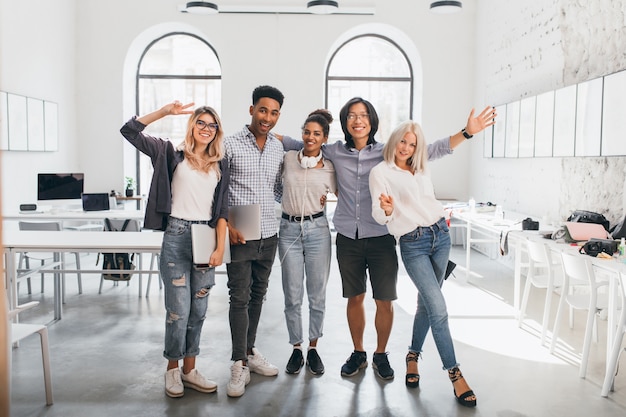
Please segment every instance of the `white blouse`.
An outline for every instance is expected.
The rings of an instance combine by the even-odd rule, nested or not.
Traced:
[[[380,224],[386,224],[390,234],[397,238],[414,230],[419,226],[429,226],[437,222],[445,214],[442,204],[436,199],[432,182],[429,173],[417,173],[413,174],[409,171],[401,169],[392,162],[382,161],[371,170],[369,182],[372,199],[372,216]],[[380,206],[379,196],[383,193],[393,197],[394,210],[390,216],[386,216],[384,211]]]

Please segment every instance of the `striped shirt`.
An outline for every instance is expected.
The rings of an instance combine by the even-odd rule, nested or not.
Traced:
[[[282,143],[270,132],[262,150],[257,145],[255,136],[246,125],[241,131],[224,138],[226,153],[230,166],[229,201],[229,206],[255,204],[261,204],[261,235],[263,239],[271,237],[277,234],[279,223],[276,217],[275,208],[275,201],[280,202],[282,196],[281,175],[284,151]]]

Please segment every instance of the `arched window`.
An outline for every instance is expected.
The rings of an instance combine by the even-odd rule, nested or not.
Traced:
[[[380,120],[379,130],[376,136],[377,140],[383,142],[387,140],[392,130],[401,122],[413,118],[413,103],[414,79],[411,64],[405,52],[392,39],[376,34],[367,34],[353,37],[341,45],[332,55],[327,66],[326,81],[326,106],[338,120],[340,108],[352,97],[359,96],[371,102],[377,110]],[[343,134],[339,123],[332,123],[331,128],[331,140],[343,140]]]
[[[184,103],[194,102],[196,107],[203,105],[212,106],[221,115],[221,69],[218,57],[214,49],[204,40],[193,34],[176,32],[165,35],[151,42],[142,54],[137,67],[136,92],[136,114],[141,115],[149,113],[174,100],[178,100]],[[145,133],[162,138],[171,138],[175,146],[185,138],[187,116],[164,118],[149,125]],[[147,194],[152,171],[152,167],[149,158],[137,151],[137,169],[138,189],[140,193]]]

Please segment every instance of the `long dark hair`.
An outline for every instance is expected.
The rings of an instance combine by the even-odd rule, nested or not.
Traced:
[[[348,132],[347,125],[347,116],[352,105],[359,103],[363,103],[366,107],[368,111],[371,130],[369,135],[367,144],[377,143],[374,137],[377,132],[379,124],[379,119],[376,111],[373,105],[368,101],[360,97],[354,97],[345,104],[340,111],[340,123],[345,137],[345,141],[348,147],[355,147],[354,141],[351,134]]]

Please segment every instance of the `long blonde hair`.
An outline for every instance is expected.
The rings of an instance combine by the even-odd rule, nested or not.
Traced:
[[[420,125],[413,121],[409,120],[404,122],[397,126],[391,134],[389,139],[385,145],[383,151],[383,157],[386,162],[391,162],[395,160],[395,150],[398,143],[404,138],[405,134],[410,132],[414,133],[417,139],[417,145],[414,153],[407,162],[414,172],[422,172],[426,171],[426,166],[428,158],[427,148],[423,132]]]
[[[212,107],[208,106],[203,106],[196,109],[188,121],[186,134],[184,142],[184,156],[194,170],[195,169],[207,173],[213,168],[216,172],[219,180],[221,173],[219,167],[220,160],[224,158],[225,152],[223,142],[223,130],[220,117]],[[214,139],[210,142],[202,156],[198,156],[194,153],[195,141],[193,134],[193,130],[199,117],[205,113],[211,115],[215,120],[218,126]]]

